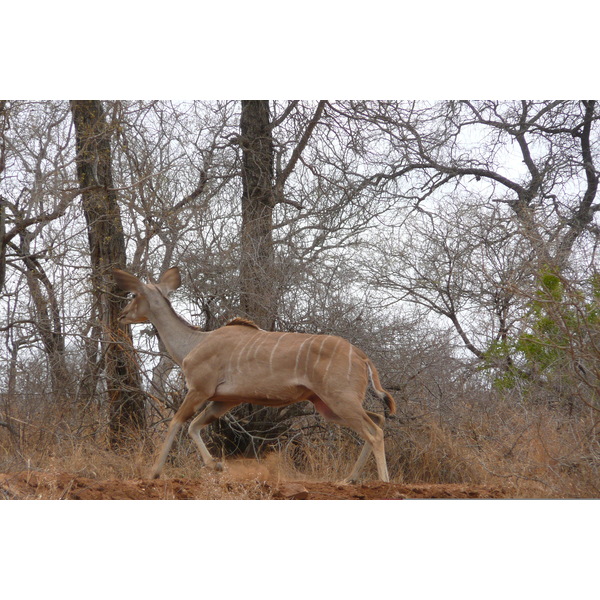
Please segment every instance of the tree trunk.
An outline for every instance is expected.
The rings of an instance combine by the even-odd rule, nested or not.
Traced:
[[[115,267],[126,268],[125,242],[120,214],[112,178],[110,142],[110,134],[100,100],[86,101],[70,101],[75,125],[77,155],[76,160],[79,182],[82,189],[82,202],[87,224],[92,270],[91,278],[93,299],[102,333],[102,358],[107,387],[109,404],[110,441],[113,448],[123,443],[129,430],[144,427],[144,394],[141,390],[141,381],[134,355],[129,330],[121,328],[116,318],[124,305],[110,271]]]
[[[270,330],[274,329],[276,314],[276,279],[274,266],[273,229],[273,209],[275,196],[273,139],[270,118],[269,101],[241,101],[240,135],[239,142],[242,149],[242,181],[243,185],[240,274],[240,306],[242,314],[263,329]],[[258,456],[281,434],[277,409],[243,404],[232,411],[231,415],[236,421],[223,419],[212,425],[213,441],[219,453]]]
[[[273,228],[272,217],[274,201],[274,176],[273,165],[274,157],[273,142],[268,101],[242,101],[241,119],[240,123],[241,135],[240,141],[243,153],[242,166],[243,193],[242,198],[241,258],[240,269],[240,302],[243,315],[255,321],[262,329],[273,330],[276,314],[276,286],[274,264],[274,253],[272,235]]]
[[[64,407],[71,394],[72,377],[67,365],[65,354],[65,342],[59,304],[55,293],[54,286],[46,274],[40,262],[32,255],[30,250],[28,236],[20,234],[21,243],[19,247],[10,243],[16,254],[21,257],[25,265],[25,274],[35,312],[36,325],[39,332],[48,361],[48,365],[52,394],[54,402]]]
[[[0,292],[4,287],[6,268],[6,260],[5,225],[6,212],[5,201],[0,195]],[[8,112],[6,106],[6,100],[0,100],[0,182],[2,179],[2,174],[6,166],[6,141],[4,133],[8,128]]]

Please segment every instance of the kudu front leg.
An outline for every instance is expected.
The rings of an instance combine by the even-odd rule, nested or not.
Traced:
[[[219,471],[223,471],[223,466],[222,462],[215,460],[209,452],[201,437],[201,430],[240,403],[238,402],[223,402],[213,401],[193,420],[189,427],[189,434],[196,444],[206,466]]]
[[[175,437],[183,424],[194,415],[199,408],[207,403],[206,395],[190,390],[186,396],[181,406],[176,413],[170,423],[166,437],[159,454],[150,472],[150,478],[154,479],[159,477],[173,443]]]

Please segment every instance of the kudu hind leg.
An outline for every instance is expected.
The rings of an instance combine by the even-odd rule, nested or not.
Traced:
[[[375,456],[378,473],[380,479],[385,482],[389,482],[390,479],[385,455],[384,432],[385,417],[369,411],[367,413],[371,420],[377,420],[380,424],[372,424],[376,431],[375,440],[372,444],[372,450]]]
[[[354,430],[365,442],[364,446],[350,474],[343,482],[348,483],[357,480],[372,450],[375,457],[379,479],[385,482],[389,482],[389,475],[386,462],[382,427],[385,419],[379,415],[365,411],[359,401],[352,399],[344,402],[339,401],[328,403],[328,409],[336,415],[331,420]]]
[[[363,469],[373,449],[371,443],[365,440],[363,447],[350,475],[343,481],[346,483],[352,483],[358,480],[359,476]],[[379,428],[383,430],[385,419],[383,415],[369,411],[365,411],[369,417]],[[379,477],[384,481],[390,481],[384,454],[383,469],[383,473],[381,472],[379,463],[377,463]]]
[[[165,440],[163,443],[161,450],[150,472],[150,477],[154,479],[159,477],[175,438],[182,425],[204,404],[206,404],[207,400],[206,396],[195,391],[189,391],[180,407],[177,411],[170,423]]]

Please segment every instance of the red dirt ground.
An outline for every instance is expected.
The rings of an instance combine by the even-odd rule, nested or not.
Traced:
[[[157,480],[135,479],[100,479],[84,477],[67,473],[50,473],[38,471],[22,471],[12,473],[0,474],[0,499],[45,499],[94,500],[125,499],[140,500],[163,499],[297,499],[320,500],[390,500],[413,499],[487,499],[508,497],[508,492],[503,489],[464,484],[388,484],[380,482],[366,482],[353,485],[345,485],[329,482],[274,480],[248,472],[241,476],[235,473],[216,474],[208,471],[198,478],[166,478]]]

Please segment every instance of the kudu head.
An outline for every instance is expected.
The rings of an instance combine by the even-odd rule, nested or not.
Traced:
[[[181,283],[181,279],[178,267],[172,267],[163,273],[157,283],[144,284],[139,278],[125,271],[117,269],[113,269],[113,275],[118,286],[123,290],[131,293],[133,297],[120,314],[118,319],[120,323],[124,325],[149,321],[151,316],[162,309],[168,294],[178,288]]]

